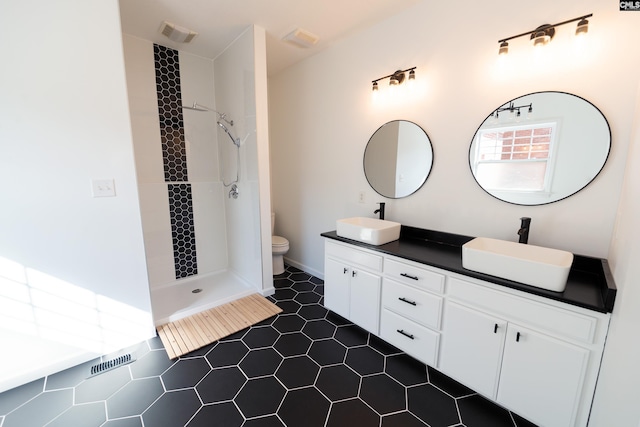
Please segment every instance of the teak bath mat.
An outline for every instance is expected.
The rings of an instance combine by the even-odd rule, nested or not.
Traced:
[[[253,294],[248,296],[179,320],[162,325],[157,328],[158,333],[170,359],[174,359],[241,330],[282,312],[282,309],[258,294]]]

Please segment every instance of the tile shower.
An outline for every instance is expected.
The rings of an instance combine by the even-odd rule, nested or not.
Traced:
[[[257,184],[250,181],[258,164],[251,164],[256,150],[256,137],[244,129],[252,129],[251,112],[244,111],[252,89],[238,91],[243,102],[239,109],[234,106],[235,94],[214,91],[216,76],[237,65],[231,48],[228,60],[213,61],[143,40],[124,36],[125,60],[145,246],[155,324],[179,318],[262,289],[260,257],[246,257],[260,251],[260,227],[238,221],[260,217],[258,193],[250,189]],[[217,134],[216,114],[182,109],[183,104],[190,105],[195,102],[225,110],[236,123],[232,131],[242,137],[240,179],[241,195],[237,200],[227,198],[221,175],[227,164],[232,144]],[[236,72],[232,76],[225,86],[233,86]],[[244,45],[236,50],[247,50]]]

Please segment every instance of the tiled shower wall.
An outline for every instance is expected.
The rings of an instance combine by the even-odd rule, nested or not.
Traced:
[[[151,287],[155,288],[195,274],[204,274],[226,269],[227,261],[223,187],[219,179],[214,113],[182,110],[182,104],[189,105],[196,101],[201,104],[214,106],[213,61],[153,44],[147,41],[124,35],[124,42],[127,79],[146,254]]]

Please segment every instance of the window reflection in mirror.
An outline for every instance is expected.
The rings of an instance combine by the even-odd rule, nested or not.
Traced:
[[[491,195],[506,202],[525,205],[536,205],[549,203],[569,197],[587,186],[599,173],[608,158],[611,141],[609,125],[604,116],[593,104],[578,96],[562,92],[538,92],[514,99],[495,109],[479,127],[472,141],[469,153],[470,168],[478,184]],[[532,105],[533,114],[519,120],[513,113],[509,114],[508,107],[515,105]],[[496,114],[501,109],[504,113]]]
[[[380,127],[371,137],[365,149],[363,160],[365,176],[373,189],[384,197],[391,198],[401,198],[413,194],[424,184],[431,170],[433,159],[433,153],[430,139],[424,130],[416,124],[408,121],[396,120],[387,123]]]

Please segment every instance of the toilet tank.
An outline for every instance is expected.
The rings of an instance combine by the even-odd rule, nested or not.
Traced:
[[[274,235],[275,217],[275,213],[272,212],[271,215],[271,233],[272,237]]]

